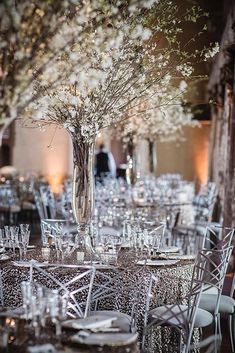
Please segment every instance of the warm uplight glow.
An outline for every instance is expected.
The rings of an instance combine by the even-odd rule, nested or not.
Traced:
[[[6,318],[6,321],[5,322],[7,326],[14,327],[16,326],[16,321],[14,319],[10,318]]]
[[[200,134],[200,139],[193,144],[193,157],[194,161],[195,175],[200,186],[201,185],[206,184],[208,179],[208,171],[209,149],[209,141],[208,136],[205,129],[201,129]],[[209,122],[202,122],[202,125],[209,125]]]
[[[64,178],[64,174],[57,174],[53,175],[49,175],[48,174],[47,179],[50,185],[52,192],[57,193],[61,192],[62,190],[62,186]]]

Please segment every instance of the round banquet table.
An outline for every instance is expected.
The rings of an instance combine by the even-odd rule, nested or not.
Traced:
[[[138,280],[142,266],[136,265],[129,269],[124,266],[102,266],[101,270],[112,276],[112,272],[118,273],[119,278],[117,285],[125,285],[132,284],[131,291],[124,297],[120,294],[111,299],[101,301],[99,305],[99,309],[108,310],[116,310],[130,315],[133,307],[133,302],[137,292],[139,295],[138,309],[135,318],[140,340],[142,336],[144,315],[146,308],[146,302],[151,274],[153,274],[159,279],[152,289],[153,296],[150,308],[151,309],[162,304],[169,304],[174,303],[185,296],[189,291],[193,268],[193,261],[179,261],[177,264],[164,266],[145,266],[143,280],[140,287]],[[4,263],[0,263],[1,274],[2,302],[2,306],[9,308],[15,308],[22,305],[22,301],[20,285],[21,282],[29,280],[29,267],[17,266],[10,260]],[[174,352],[174,350],[169,351],[169,347],[172,347],[171,341],[177,341],[173,333],[169,335],[169,329],[159,331],[157,327],[157,333],[154,340],[154,352]],[[67,268],[51,264],[51,274],[62,282],[68,280],[85,269],[83,266],[75,266]],[[36,282],[50,288],[54,288],[55,284],[48,281],[48,278],[44,278],[41,273],[36,273],[34,279]],[[29,252],[28,259],[35,259],[37,254],[37,250]],[[50,272],[50,265],[48,269]]]

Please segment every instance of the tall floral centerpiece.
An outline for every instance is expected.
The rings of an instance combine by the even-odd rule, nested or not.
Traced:
[[[205,15],[197,8],[185,9],[179,8],[168,0],[158,1],[154,0],[101,2],[94,0],[90,0],[87,12],[103,3],[99,10],[101,14],[111,14],[106,19],[104,15],[98,25],[94,12],[88,24],[83,15],[78,21],[79,28],[86,26],[86,30],[79,30],[86,34],[77,38],[72,42],[70,49],[60,56],[54,64],[53,70],[45,71],[35,82],[34,94],[37,98],[28,110],[28,122],[30,117],[38,126],[50,124],[60,125],[67,129],[72,139],[74,152],[73,207],[76,220],[83,229],[91,218],[93,201],[93,181],[92,160],[95,138],[100,129],[112,125],[118,125],[125,116],[148,95],[151,87],[155,87],[154,95],[158,97],[158,88],[166,85],[172,74],[184,71],[192,72],[191,60],[194,60],[198,53],[188,53],[184,50],[180,50],[180,43],[178,39],[185,22],[196,21],[198,17]],[[54,72],[68,73],[47,90],[47,79]],[[69,27],[66,31],[70,32],[74,29]],[[58,35],[63,39],[63,31]],[[175,24],[172,28],[172,19]]]
[[[130,14],[145,8],[155,1],[143,0],[127,0],[124,7],[120,1],[120,8],[114,6],[113,2],[93,0],[65,0],[61,1],[55,0],[46,1],[38,0],[1,0],[0,5],[0,147],[4,130],[17,118],[21,118],[30,105],[47,92],[53,92],[58,86],[58,82],[62,81],[74,72],[74,65],[58,65],[72,54],[74,44],[82,43],[93,30],[99,32],[100,50],[102,50],[102,41],[111,38],[115,40],[116,22],[120,23],[121,17],[126,16],[126,6],[130,7]],[[43,84],[37,86],[37,94],[34,95],[35,81],[39,81]],[[109,23],[115,27],[105,32],[104,28]],[[75,62],[79,65],[80,61],[77,55]]]
[[[146,140],[148,143],[148,151],[149,169],[150,173],[154,173],[156,169],[157,158],[156,153],[156,142],[164,142],[181,141],[185,139],[184,132],[184,127],[189,126],[191,127],[200,126],[199,122],[193,119],[193,115],[190,107],[186,99],[188,88],[186,81],[188,77],[188,73],[184,73],[184,77],[177,86],[175,80],[169,77],[164,79],[167,80],[167,84],[162,86],[154,87],[149,88],[146,97],[142,97],[139,103],[134,105],[131,110],[129,109],[127,117],[111,132],[115,131],[115,135],[119,137],[123,142],[129,155],[129,145],[132,144],[132,151],[140,140]],[[137,172],[133,170],[133,175]],[[192,88],[192,81],[191,83],[191,90]]]

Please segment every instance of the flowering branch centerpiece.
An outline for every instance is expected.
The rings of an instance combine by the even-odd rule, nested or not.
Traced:
[[[39,126],[53,124],[66,128],[72,138],[74,149],[74,183],[73,202],[75,218],[79,224],[84,225],[89,221],[92,212],[93,194],[91,181],[93,177],[92,166],[92,159],[95,136],[100,129],[118,123],[137,105],[148,96],[151,88],[155,87],[154,95],[158,97],[158,89],[167,85],[173,75],[180,74],[190,76],[193,70],[192,61],[198,56],[204,56],[204,51],[189,53],[185,42],[182,49],[179,37],[185,22],[194,22],[204,14],[199,8],[183,9],[167,0],[149,0],[132,2],[124,1],[102,2],[103,6],[100,10],[104,15],[107,5],[113,17],[103,18],[103,22],[97,25],[94,16],[89,22],[84,36],[78,38],[71,44],[70,50],[61,55],[54,64],[53,69],[45,72],[35,81],[34,94],[37,98],[29,107],[26,122],[33,120],[35,124]],[[54,72],[63,72],[63,77],[48,88],[47,83],[48,78]],[[96,7],[99,2],[90,0],[89,5]],[[84,26],[83,17],[79,21],[80,28]],[[62,31],[59,36],[64,36]]]
[[[110,3],[105,1],[91,0],[82,1],[78,0],[65,0],[61,1],[55,0],[46,1],[36,0],[2,0],[0,4],[0,121],[0,146],[4,130],[17,118],[21,118],[27,108],[46,92],[50,92],[56,89],[58,82],[63,82],[73,73],[75,61],[78,65],[77,56],[72,59],[74,43],[82,43],[88,36],[92,41],[91,31],[97,31],[100,35],[95,36],[102,51],[102,42],[111,37],[115,42],[116,32],[115,22],[120,20],[125,15],[125,8],[116,8]],[[130,0],[126,2],[134,13],[144,6],[145,0]],[[104,31],[107,26],[106,21],[114,24],[114,30]],[[59,65],[69,56],[73,65]],[[40,81],[42,85],[37,87],[37,91],[35,95],[35,81]],[[117,17],[117,10],[120,10]]]
[[[156,149],[154,146],[155,141],[162,142],[166,142],[180,140],[184,139],[183,132],[183,128],[186,126],[197,126],[200,124],[195,120],[193,120],[193,115],[187,105],[185,98],[187,91],[187,84],[183,79],[180,83],[179,87],[174,86],[169,82],[165,87],[151,87],[148,91],[148,95],[140,101],[138,105],[136,105],[128,111],[128,117],[120,123],[115,130],[115,133],[123,142],[128,154],[127,159],[131,160],[131,165],[136,164],[133,162],[134,156],[134,146],[141,140],[147,140],[149,144],[149,158],[150,172],[153,173],[155,168],[156,158],[154,155]],[[135,172],[132,166],[132,180],[135,180]],[[157,90],[158,94],[155,93]]]
[[[118,126],[118,134],[123,139],[124,143],[128,143],[128,139],[131,137],[134,143],[138,142],[138,140],[143,139],[153,141],[157,140],[161,142],[175,141],[175,140],[183,138],[183,126],[198,126],[198,122],[194,120],[190,109],[187,105],[185,98],[187,91],[187,84],[185,81],[181,81],[179,87],[172,86],[170,83],[168,87],[164,87],[160,93],[158,88],[158,95],[151,91],[153,87],[148,92],[148,96],[139,103],[139,104],[128,111],[128,117]]]

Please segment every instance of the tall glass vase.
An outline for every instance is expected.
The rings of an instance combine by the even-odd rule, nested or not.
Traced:
[[[127,183],[130,185],[134,185],[134,184],[136,180],[136,161],[134,147],[133,138],[130,137],[129,140],[127,147],[127,162],[126,177]]]
[[[152,141],[148,140],[149,156],[149,172],[154,175],[156,172],[157,164],[156,147],[155,143]]]
[[[76,131],[71,133],[73,148],[73,159],[74,167],[73,174],[72,197],[72,206],[75,219],[80,229],[80,233],[85,236],[85,240],[86,250],[89,250],[91,253],[92,248],[88,229],[90,225],[92,219],[94,203],[94,170],[93,166],[95,139],[95,137],[88,141],[81,135],[80,131]]]

